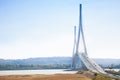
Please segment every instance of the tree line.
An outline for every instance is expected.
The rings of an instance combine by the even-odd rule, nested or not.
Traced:
[[[0,64],[0,70],[24,70],[37,69],[65,69],[70,68],[71,65],[65,64],[36,64],[38,65],[32,64],[28,65],[20,64]]]
[[[0,70],[24,70],[37,69],[67,69],[71,67],[71,64],[0,64]],[[113,69],[111,68],[116,69],[120,69],[120,64],[116,65],[114,64],[110,64],[112,65],[106,66],[101,65],[102,68],[108,68],[106,69],[110,68]]]

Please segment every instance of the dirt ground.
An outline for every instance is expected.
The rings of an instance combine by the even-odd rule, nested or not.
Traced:
[[[0,76],[0,80],[92,80],[82,75],[78,74],[56,74],[54,75],[14,75],[4,76]]]

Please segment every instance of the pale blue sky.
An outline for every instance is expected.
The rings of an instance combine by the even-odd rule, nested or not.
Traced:
[[[120,58],[120,23],[120,0],[83,0],[85,1],[79,0],[0,0],[0,58],[11,59],[25,58],[34,57],[42,57],[63,56],[72,56],[73,42],[73,33],[74,25],[78,26],[79,18],[79,4],[82,3],[83,7],[83,27],[85,34],[85,38],[87,46],[88,54],[91,58]]]

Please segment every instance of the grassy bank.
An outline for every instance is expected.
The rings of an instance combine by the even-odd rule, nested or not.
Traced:
[[[4,76],[0,76],[0,80],[120,80],[120,79],[115,77],[109,76],[106,74],[101,74],[95,73],[88,71],[78,71],[78,73],[76,74],[61,74],[47,75],[43,75],[39,74],[38,76],[38,74],[34,75],[14,75]]]
[[[85,76],[78,74],[56,74],[54,75],[18,75],[4,76],[0,76],[0,80],[92,80],[90,79]]]
[[[120,78],[114,77],[115,76],[110,76],[107,74],[94,73],[93,72],[80,70],[80,72],[79,70],[77,74],[80,74],[85,76],[91,79],[92,80],[120,80]]]

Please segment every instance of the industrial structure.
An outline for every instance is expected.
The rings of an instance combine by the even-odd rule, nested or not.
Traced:
[[[82,4],[80,4],[80,8],[79,12],[80,10],[79,15],[79,23],[78,34],[76,34],[76,25],[74,28],[74,41],[73,54],[72,65],[72,69],[77,69],[88,70],[94,72],[101,73],[105,73],[103,69],[96,63],[91,59],[88,57],[87,52],[86,46],[85,42],[83,29],[82,26]],[[83,52],[79,51],[79,47],[81,47],[78,45],[83,44],[82,47],[83,47],[83,51],[81,51]]]

